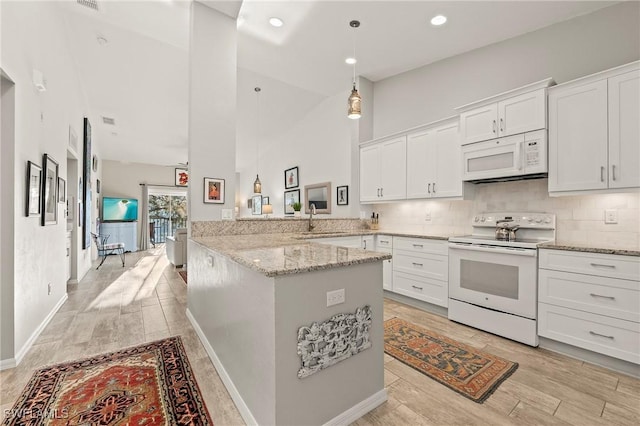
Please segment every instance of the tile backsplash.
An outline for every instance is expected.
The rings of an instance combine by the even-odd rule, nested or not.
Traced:
[[[547,179],[481,184],[475,186],[475,197],[468,201],[419,200],[377,205],[373,206],[373,210],[380,215],[380,229],[412,233],[461,235],[471,233],[471,222],[474,214],[490,211],[496,212],[502,211],[544,212],[557,214],[556,241],[563,243],[640,250],[640,192],[548,197]],[[618,224],[604,224],[605,209],[616,209],[618,214]]]

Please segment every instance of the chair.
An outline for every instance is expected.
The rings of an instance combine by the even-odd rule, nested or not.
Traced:
[[[102,260],[96,269],[99,269],[105,261],[108,255],[113,254],[118,254],[122,261],[122,266],[125,267],[125,244],[121,242],[113,243],[106,243],[110,235],[109,234],[103,235],[99,235],[94,233],[90,233],[96,245],[98,253],[98,256],[102,256]]]

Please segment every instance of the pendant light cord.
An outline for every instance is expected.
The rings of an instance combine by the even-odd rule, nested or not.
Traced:
[[[350,26],[353,30],[353,56],[354,60],[353,67],[353,87],[355,90],[356,84],[356,65],[358,60],[356,56],[356,31],[358,27],[359,29],[360,23],[360,22],[356,20],[352,20],[349,24]]]
[[[257,123],[256,146],[256,170],[257,176],[259,173],[259,147],[260,125],[260,113],[259,96],[261,89],[259,86],[254,89],[256,93],[256,97]]]

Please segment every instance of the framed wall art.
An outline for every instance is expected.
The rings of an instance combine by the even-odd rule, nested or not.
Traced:
[[[225,180],[217,178],[210,178],[204,177],[204,203],[224,204],[225,198]]]
[[[43,159],[42,190],[41,188],[42,198],[41,209],[42,213],[41,217],[43,226],[57,223],[57,210],[58,201],[57,196],[58,174],[58,163],[52,158],[48,154],[44,154]]]
[[[337,205],[348,205],[348,186],[338,186],[337,189],[337,195],[336,197]]]
[[[300,203],[300,192],[299,188],[294,190],[284,191],[284,209],[285,215],[294,215],[293,203]]]
[[[42,168],[29,160],[27,166],[27,179],[26,210],[26,216],[40,216],[41,212],[41,182]]]
[[[175,168],[175,186],[186,187],[188,186],[189,180],[189,173],[187,169],[181,168]]]
[[[299,176],[298,167],[294,167],[284,171],[285,177],[285,189],[289,189],[298,187],[299,185]]]
[[[66,182],[64,178],[58,177],[57,183],[58,201],[60,203],[65,203],[66,201]]]
[[[262,213],[262,196],[260,195],[256,195],[252,197],[252,214],[255,215],[261,215]]]

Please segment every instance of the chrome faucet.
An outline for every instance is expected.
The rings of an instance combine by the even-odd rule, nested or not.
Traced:
[[[310,214],[309,218],[308,231],[311,232],[315,227],[316,226],[312,223],[313,215],[316,214],[316,207],[314,203],[310,204]]]

